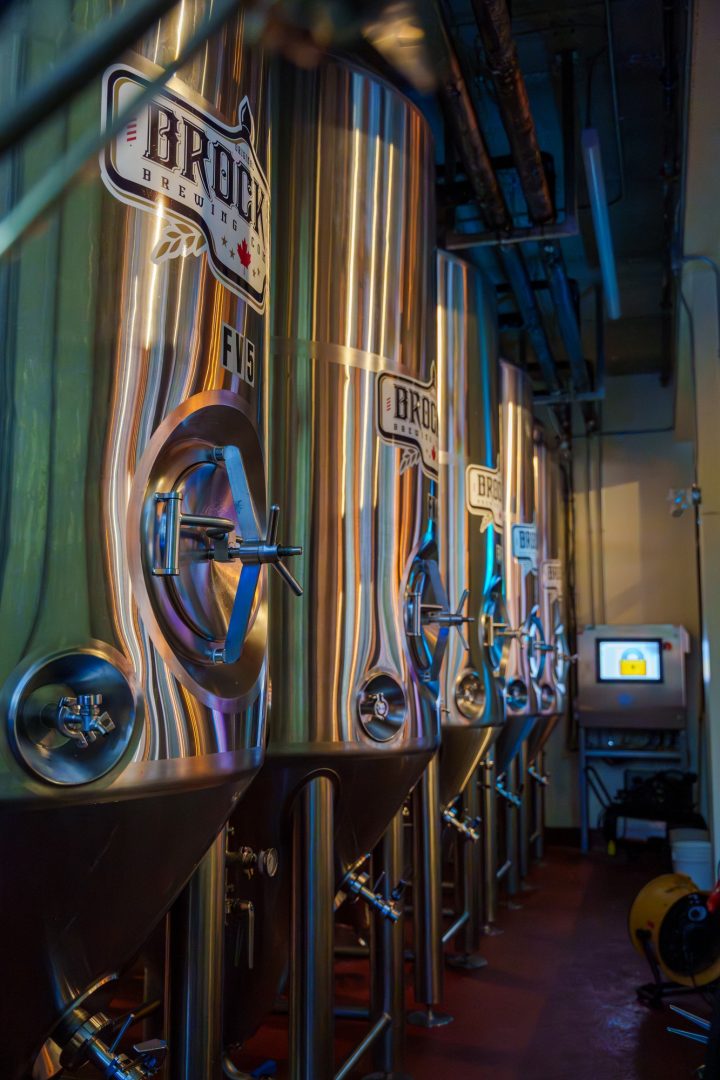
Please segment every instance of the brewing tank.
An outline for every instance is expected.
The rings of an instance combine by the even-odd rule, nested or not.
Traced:
[[[565,510],[561,471],[557,451],[548,446],[546,433],[540,425],[536,425],[534,436],[534,469],[536,516],[538,524],[539,611],[547,650],[539,684],[539,719],[529,738],[529,759],[531,763],[537,758],[565,709],[569,660],[564,611],[564,595],[565,565],[564,554]]]
[[[505,715],[494,670],[494,658],[487,639],[487,620],[497,617],[497,603],[502,594],[503,568],[502,480],[500,474],[500,432],[498,340],[494,286],[475,267],[442,251],[438,256],[438,317],[437,338],[440,432],[440,467],[439,504],[441,569],[453,607],[468,592],[465,612],[474,620],[460,633],[449,636],[442,678],[442,746],[440,758],[440,799],[443,807],[459,793],[496,738]]]
[[[273,993],[287,956],[288,909],[293,879],[291,813],[312,799],[297,794],[309,777],[329,776],[332,783],[335,885],[375,845],[438,745],[437,637],[424,598],[437,577],[436,492],[438,461],[435,344],[434,166],[431,135],[423,115],[393,87],[364,69],[329,59],[310,72],[279,63],[272,77],[273,242],[272,339],[269,372],[268,439],[270,485],[285,509],[287,530],[304,551],[296,565],[305,593],[299,600],[270,585],[270,674],[272,693],[266,762],[249,795],[255,814],[236,830],[237,843],[279,849],[279,869],[275,878],[233,879],[233,886],[256,907],[256,954],[264,957],[250,976],[245,958],[235,962],[230,938],[227,956],[226,1032],[241,1039],[269,995],[257,989],[262,981]],[[295,883],[304,871],[296,860],[311,859],[296,852]],[[293,948],[305,954],[312,945],[299,940]],[[297,835],[313,834],[304,824]]]
[[[126,116],[124,126],[73,188],[1,265],[0,317],[5,349],[1,413],[0,676],[4,732],[0,740],[0,917],[7,930],[2,951],[0,1073],[10,1080],[26,1075],[44,1040],[52,1034],[63,1044],[80,1022],[78,1007],[93,1015],[108,983],[127,964],[184,884],[261,762],[266,702],[266,594],[257,548],[267,523],[263,442],[270,197],[265,173],[268,121],[262,55],[243,47],[243,18],[239,12],[155,96],[133,112],[132,103],[159,71],[177,58],[213,5],[200,1],[164,18],[140,44],[2,161],[1,200],[18,202],[81,134]],[[70,33],[90,33],[97,5],[25,4],[1,44],[4,97],[11,100],[61,58]]]
[[[537,530],[535,521],[532,388],[529,376],[522,370],[509,362],[501,361],[501,414],[504,528],[506,536],[504,563],[507,650],[502,669],[506,719],[496,745],[496,765],[498,774],[502,773],[518,751],[532,728],[538,711],[537,685],[542,673],[544,654],[532,647],[543,638],[539,618]]]

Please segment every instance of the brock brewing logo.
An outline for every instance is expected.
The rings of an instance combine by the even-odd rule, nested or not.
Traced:
[[[216,278],[260,312],[264,311],[267,282],[270,195],[268,185],[254,149],[254,123],[247,97],[240,104],[238,125],[231,128],[171,90],[164,87],[101,152],[101,174],[106,185],[121,202],[160,215],[165,220],[152,256],[155,262],[207,252],[209,265]],[[105,127],[149,84],[149,77],[125,65],[115,65],[105,73],[103,81],[103,123]]]
[[[537,573],[538,567],[538,558],[537,549],[538,545],[536,524],[522,524],[518,523],[512,525],[512,555],[521,564],[523,580],[530,572]]]
[[[503,526],[503,493],[500,466],[493,468],[469,464],[466,469],[466,512],[480,517],[480,532],[484,533],[491,523],[500,530]]]
[[[438,474],[438,418],[435,370],[433,365],[430,381],[425,383],[409,376],[383,372],[378,378],[377,410],[376,417],[378,434],[384,442],[402,446],[400,473],[419,463],[424,473],[432,479],[436,479]]]
[[[541,583],[543,589],[556,594],[557,597],[561,599],[563,595],[563,586],[562,563],[560,560],[546,560],[542,563],[541,570]]]

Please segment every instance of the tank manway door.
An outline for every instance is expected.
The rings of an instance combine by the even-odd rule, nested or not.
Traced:
[[[204,394],[198,408],[188,413],[192,398],[158,430],[140,464],[131,501],[129,541],[136,520],[139,539],[139,566],[135,567],[134,580],[143,614],[147,614],[155,642],[182,683],[206,703],[227,708],[240,707],[254,685],[264,657],[267,632],[265,594],[261,574],[263,563],[272,567],[298,596],[303,590],[282,560],[302,553],[302,549],[278,543],[279,507],[271,506],[266,516],[264,462],[256,430],[233,396],[219,392]]]
[[[463,624],[472,623],[476,620],[462,613],[469,595],[467,588],[463,593],[456,608],[452,611],[441,577],[436,559],[418,556],[414,561],[408,579],[405,595],[405,626],[412,656],[420,677],[426,680],[434,680],[439,677],[449,632],[452,627],[456,628],[465,650],[470,651],[463,632]]]

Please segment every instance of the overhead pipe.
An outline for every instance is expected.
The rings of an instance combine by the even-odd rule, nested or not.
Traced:
[[[584,353],[578,313],[566,271],[560,243],[549,241],[542,244],[542,254],[545,272],[557,314],[558,325],[571,369],[571,380],[573,392],[577,394],[589,394],[593,389],[589,369]],[[568,51],[561,54],[561,84],[564,172],[566,191],[577,192],[576,171],[575,79],[573,55]],[[593,428],[596,424],[597,416],[594,402],[586,401],[580,405],[586,425]]]
[[[552,222],[555,213],[540,150],[526,86],[520,67],[506,0],[471,0],[498,101],[501,117],[530,216],[536,227]],[[590,373],[584,356],[578,318],[560,247],[556,241],[548,239],[541,243],[542,258],[558,321],[558,325],[570,366],[574,392],[585,394],[591,391]],[[566,194],[575,188],[575,140],[573,63],[571,53],[562,54],[562,94]],[[592,402],[584,402],[583,413],[587,423],[594,423],[595,411]]]
[[[450,39],[441,14],[437,11],[437,31],[428,41],[433,50],[439,74],[438,95],[445,120],[452,132],[463,162],[463,166],[474,193],[475,199],[488,225],[501,233],[510,231],[512,224],[480,126],[459,59]]]
[[[433,16],[433,25],[429,27],[426,38],[439,79],[438,96],[447,123],[453,135],[465,171],[485,221],[501,235],[512,230],[512,220],[504,200],[460,63],[437,5],[432,5],[427,12]],[[552,393],[561,390],[555,362],[523,255],[516,245],[499,248],[499,259],[510,283],[529,338],[548,389]]]
[[[555,212],[549,185],[543,164],[525,82],[520,67],[506,0],[472,0],[472,5],[496,94],[502,120],[509,142],[512,155],[532,220],[536,224],[544,224],[554,220]]]

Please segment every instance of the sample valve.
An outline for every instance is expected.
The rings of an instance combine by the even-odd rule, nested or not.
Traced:
[[[472,818],[467,814],[462,812],[457,805],[453,805],[446,808],[442,813],[442,817],[444,822],[450,825],[455,829],[467,840],[477,843],[480,839],[479,827],[481,823],[479,818]]]
[[[98,736],[103,737],[115,729],[115,725],[107,711],[101,711],[103,700],[102,694],[81,694],[76,697],[64,695],[57,704],[46,706],[42,712],[43,719],[51,726],[55,727],[61,734],[75,741],[83,749],[87,748]]]
[[[527,768],[527,772],[530,777],[541,786],[548,786],[549,780],[548,776],[537,771],[537,769],[532,765]]]
[[[156,1075],[163,1067],[167,1051],[167,1044],[161,1039],[152,1039],[133,1045],[135,1057],[131,1058],[117,1050],[122,1037],[135,1020],[134,1014],[130,1012],[115,1034],[115,1023],[101,1012],[91,1015],[79,1007],[72,1011],[73,1022],[78,1024],[61,1053],[60,1063],[64,1069],[75,1071],[87,1062],[94,1065],[107,1080],[145,1080]],[[110,1034],[116,1035],[109,1046],[105,1039]]]
[[[496,781],[496,789],[498,794],[516,808],[522,807],[522,798],[516,794],[508,790],[505,786],[503,780],[499,778]]]
[[[402,881],[393,889],[388,898],[384,897],[378,890],[382,876],[373,887],[368,886],[369,874],[365,871],[351,871],[345,879],[344,886],[353,894],[361,898],[374,910],[389,921],[395,923],[400,919],[402,912],[399,902],[406,887],[406,882]]]

